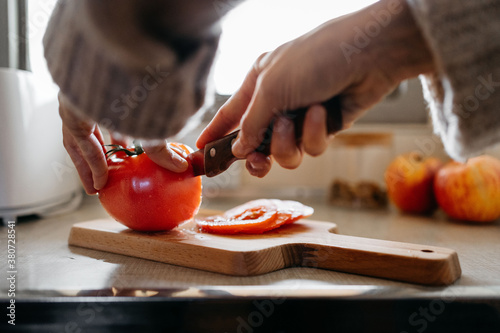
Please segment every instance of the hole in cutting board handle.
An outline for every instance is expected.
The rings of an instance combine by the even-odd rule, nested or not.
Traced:
[[[433,253],[434,251],[433,250],[423,249],[422,248],[421,252],[429,253]]]

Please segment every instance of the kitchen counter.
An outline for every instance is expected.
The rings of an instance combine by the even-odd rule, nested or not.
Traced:
[[[393,210],[359,211],[332,207],[322,198],[302,198],[298,200],[315,208],[315,214],[309,219],[336,222],[340,234],[446,247],[457,251],[462,269],[462,277],[453,285],[446,287],[430,287],[313,268],[295,267],[253,277],[235,277],[67,245],[68,234],[74,223],[106,217],[96,197],[86,197],[78,210],[67,214],[39,219],[27,217],[16,223],[16,325],[41,332],[64,331],[76,332],[80,329],[117,328],[122,332],[134,327],[146,321],[153,327],[158,323],[170,323],[172,332],[258,332],[262,331],[281,332],[295,331],[306,324],[299,320],[307,314],[320,327],[318,331],[358,327],[363,331],[369,327],[371,332],[397,332],[450,331],[473,330],[479,332],[500,332],[500,221],[484,226],[451,221],[439,213],[432,217],[402,215]],[[240,196],[205,198],[202,208],[224,210],[252,199]],[[0,231],[3,246],[0,263],[3,276],[8,275],[6,243],[9,230],[4,226]],[[9,305],[9,281],[2,277],[0,284],[2,305]],[[1,314],[0,331],[5,332],[12,328]]]

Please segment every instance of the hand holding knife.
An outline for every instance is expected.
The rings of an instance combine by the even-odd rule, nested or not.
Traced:
[[[232,153],[232,143],[238,137],[239,129],[219,139],[206,144],[205,147],[188,155],[188,159],[190,159],[192,163],[195,176],[202,175],[209,177],[213,177],[227,170],[231,164],[238,160]],[[327,133],[333,134],[341,130],[343,124],[342,117],[340,99],[337,95],[325,102],[321,103],[327,111]],[[295,127],[295,135],[297,142],[300,142],[302,135],[302,130],[305,117],[308,107],[295,110],[283,112],[285,116],[293,120]],[[262,153],[266,155],[270,155],[270,147],[273,128],[273,122],[266,131],[263,141],[255,151]]]

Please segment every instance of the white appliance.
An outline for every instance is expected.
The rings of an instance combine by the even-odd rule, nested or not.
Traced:
[[[26,29],[20,24],[26,24],[26,1],[0,1],[0,218],[4,224],[21,216],[34,214],[44,216],[64,212],[76,208],[81,201],[83,194],[78,175],[62,144],[61,121],[58,114],[57,89],[46,75],[40,75],[35,71],[29,70],[30,59]],[[37,58],[42,60],[40,44],[32,48],[38,52]],[[36,63],[36,69],[43,67]]]
[[[56,95],[49,101],[37,99],[37,89],[33,73],[21,70],[0,68],[0,216],[5,224],[9,220],[14,220],[19,216],[35,214],[44,216],[76,208],[82,199],[82,191],[76,170],[73,165],[62,144],[61,121],[58,114],[58,105]]]

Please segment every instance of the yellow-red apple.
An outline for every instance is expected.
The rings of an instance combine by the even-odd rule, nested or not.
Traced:
[[[500,218],[500,160],[487,155],[481,156],[469,159],[466,163],[461,163],[454,161],[447,163],[444,167],[440,169],[435,179],[434,188],[435,194],[440,207],[451,217],[455,219],[478,222],[489,222]]]
[[[392,203],[403,212],[417,214],[425,214],[432,213],[437,207],[437,203],[434,195],[433,188],[434,178],[436,173],[443,164],[437,157],[425,157],[417,152],[411,152],[397,157],[390,163],[385,172],[385,180],[388,196]]]

